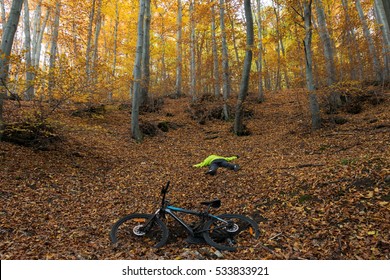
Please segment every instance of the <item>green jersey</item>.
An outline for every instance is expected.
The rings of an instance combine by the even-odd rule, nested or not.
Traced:
[[[231,161],[238,158],[236,157],[238,156],[224,157],[216,155],[210,155],[200,163],[193,165],[193,167],[202,167],[210,165],[212,161],[219,159],[222,159],[227,161]]]

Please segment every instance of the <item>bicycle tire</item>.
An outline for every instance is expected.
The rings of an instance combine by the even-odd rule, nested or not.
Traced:
[[[260,236],[260,231],[257,223],[248,217],[242,215],[236,214],[223,214],[216,217],[231,222],[229,226],[217,219],[212,219],[206,222],[203,229],[203,237],[206,242],[210,245],[214,247],[219,250],[235,251],[239,248],[245,248],[252,247],[255,241]]]
[[[135,213],[125,216],[117,221],[112,227],[110,234],[110,238],[113,244],[119,243],[117,244],[125,247],[127,243],[131,246],[138,241],[142,241],[147,243],[155,248],[159,248],[165,245],[167,242],[169,234],[169,231],[166,225],[156,216],[154,216],[151,226],[145,231],[141,227],[144,223],[153,217],[151,214]]]

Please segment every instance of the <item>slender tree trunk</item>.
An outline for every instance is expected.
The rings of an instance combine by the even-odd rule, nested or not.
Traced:
[[[43,21],[38,33],[38,35],[36,43],[35,42],[36,48],[34,52],[33,51],[34,59],[34,67],[39,67],[40,62],[41,52],[43,37],[46,26],[49,19],[51,9],[47,9],[46,14]]]
[[[182,94],[182,67],[183,69],[182,60],[182,9],[182,4],[181,0],[178,0],[177,3],[178,3],[177,24],[177,36],[176,49],[177,53],[176,74],[176,83],[175,85],[176,97],[180,97]]]
[[[190,70],[190,94],[192,97],[192,102],[196,101],[197,97],[196,88],[196,56],[195,52],[196,48],[195,46],[196,42],[195,33],[195,27],[194,8],[194,4],[195,6],[194,0],[190,0],[190,21],[191,34],[190,51],[191,55]]]
[[[257,15],[256,20],[258,28],[258,53],[257,62],[258,82],[258,90],[257,101],[260,102],[264,102],[265,98],[264,99],[264,94],[263,81],[262,83],[263,77],[263,72],[262,74],[263,68],[263,63],[262,59],[263,55],[262,32],[262,28],[261,9],[261,4],[260,0],[256,0],[257,2]]]
[[[34,74],[32,70],[31,48],[31,41],[30,24],[29,11],[28,0],[24,0],[24,22],[25,42],[25,46],[26,72],[26,82],[25,99],[27,100],[31,100],[34,96],[34,86],[33,84]]]
[[[275,86],[275,91],[281,89],[281,73],[280,75],[281,69],[281,56],[280,37],[279,16],[279,8],[275,6],[273,7],[276,19],[276,26],[277,40],[276,44],[277,56],[277,68]],[[273,4],[275,5],[275,3],[273,0]]]
[[[215,1],[214,1],[211,7],[212,19],[211,29],[212,33],[212,43],[213,63],[213,70],[214,90],[214,95],[215,97],[219,97],[220,93],[220,81],[219,64],[217,48],[216,30],[216,26],[215,5]]]
[[[143,36],[144,28],[143,26],[144,24],[145,0],[140,0],[139,9],[138,23],[137,32],[137,36],[136,55],[134,67],[133,90],[132,103],[131,124],[131,128],[132,138],[139,142],[142,141],[142,134],[140,130],[139,123],[139,113],[140,101],[141,79],[142,70],[141,68],[141,64],[143,47],[144,35]]]
[[[97,74],[96,67],[98,59],[99,53],[99,41],[100,33],[102,22],[101,10],[102,8],[102,0],[98,0],[97,10],[96,17],[95,32],[94,39],[92,56],[91,67],[91,73],[92,80],[95,84],[97,81]]]
[[[48,90],[50,99],[52,99],[52,91],[54,87],[54,75],[55,75],[54,71],[55,67],[58,43],[59,25],[60,20],[60,16],[61,0],[57,0],[56,2],[55,17],[54,22],[53,31],[51,39],[51,45],[49,63],[49,75]]]
[[[92,82],[91,81],[91,58],[92,38],[93,26],[95,11],[96,0],[92,0],[92,5],[90,14],[89,18],[88,33],[87,38],[86,57],[86,75],[88,83]]]
[[[115,17],[114,36],[113,57],[112,73],[112,77],[115,81],[116,72],[117,56],[118,32],[119,20],[119,0],[116,0],[115,13]],[[110,90],[108,96],[108,101],[111,102],[113,101],[113,94],[112,90]]]
[[[150,0],[145,0],[144,26],[144,39],[141,66],[142,64],[142,81],[141,86],[140,107],[145,106],[148,102],[148,96],[150,80],[150,71],[149,67],[150,63],[150,36],[151,14],[151,7]]]
[[[230,22],[232,38],[234,52],[235,54],[236,63],[238,66],[239,62],[239,54],[237,44],[236,36],[236,32],[233,15],[228,11],[224,13],[227,15]],[[230,2],[224,2],[227,4]]]
[[[1,12],[2,25],[2,29],[4,30],[6,22],[6,14],[5,9],[4,0],[0,0]]]
[[[74,14],[72,18],[72,32],[73,50],[73,56],[72,54],[73,63],[76,63],[76,60],[78,56],[79,51],[78,42],[78,36],[77,23],[76,21],[77,15]],[[80,73],[80,69],[78,69],[79,74]]]
[[[283,69],[283,72],[286,88],[289,88],[290,86],[287,67],[286,60],[285,50],[283,40],[283,35],[281,34],[280,21],[280,12],[279,5],[281,4],[275,3],[277,6],[274,7],[274,11],[276,18],[276,25],[277,41],[278,60],[277,77],[275,85],[275,89],[281,90],[282,86],[281,69]]]
[[[315,0],[319,29],[319,31],[322,43],[323,43],[325,60],[327,73],[327,85],[331,85],[337,81],[336,69],[334,61],[334,52],[331,40],[327,26],[322,1],[320,0]]]
[[[383,37],[384,47],[384,63],[385,67],[384,76],[385,80],[386,80],[390,79],[390,71],[389,67],[390,61],[390,22],[389,24],[390,18],[387,18],[387,16],[384,3],[386,3],[381,1],[383,0],[375,0],[376,14],[377,14],[378,22],[380,25]],[[390,4],[388,4],[389,8],[390,10]],[[388,0],[387,3],[389,3]]]
[[[264,49],[263,61],[263,65],[265,70],[264,77],[265,75],[264,80],[265,87],[269,92],[272,88],[272,83],[269,69],[267,65],[268,65],[268,63],[265,55],[266,53]]]
[[[35,54],[37,49],[37,45],[38,41],[39,33],[41,26],[42,6],[42,0],[40,0],[37,4],[36,8],[34,12],[33,26],[32,35],[32,63],[34,67],[36,66],[35,57],[36,59]]]
[[[227,101],[230,95],[230,80],[228,50],[226,35],[225,22],[224,17],[225,19],[225,12],[224,10],[225,2],[224,0],[220,0],[220,26],[222,38],[222,65],[223,97],[224,101],[223,112],[225,120],[229,120],[229,114],[228,110]]]
[[[1,44],[0,63],[0,142],[2,138],[3,124],[3,106],[4,98],[6,94],[6,89],[8,77],[9,67],[9,57],[11,54],[12,47],[14,39],[18,25],[22,7],[24,0],[13,0],[8,20],[3,31]]]
[[[363,80],[363,65],[358,43],[355,35],[354,30],[352,27],[352,22],[349,13],[348,0],[342,0],[342,4],[345,12],[346,26],[346,33],[348,45],[347,49],[348,53],[350,68],[350,75],[352,80]]]
[[[384,11],[386,15],[388,26],[389,29],[390,27],[390,1],[384,0],[378,0],[382,2],[384,9]]]
[[[357,10],[359,14],[360,20],[362,24],[364,35],[368,43],[369,52],[372,58],[373,64],[373,70],[375,74],[375,79],[378,81],[382,81],[382,74],[379,60],[371,34],[369,29],[367,23],[365,16],[362,9],[360,0],[356,0],[355,3]]]
[[[280,45],[281,50],[283,59],[282,62],[283,72],[285,80],[286,88],[289,89],[290,87],[290,83],[288,74],[288,70],[286,60],[286,55],[283,40],[282,35],[279,39]]]
[[[304,17],[305,33],[306,33],[304,41],[305,52],[306,62],[306,79],[307,87],[309,91],[309,105],[311,114],[312,122],[312,128],[315,130],[321,128],[321,121],[319,105],[316,94],[314,90],[314,86],[312,68],[312,19],[311,21],[312,13],[312,0],[304,0]]]
[[[244,0],[245,15],[246,21],[246,51],[243,68],[242,77],[240,85],[240,89],[236,106],[236,111],[233,130],[236,135],[243,135],[245,131],[243,121],[243,110],[244,112],[243,104],[246,98],[248,91],[250,75],[250,71],[252,59],[252,50],[254,46],[254,40],[253,21],[251,5],[251,0]]]

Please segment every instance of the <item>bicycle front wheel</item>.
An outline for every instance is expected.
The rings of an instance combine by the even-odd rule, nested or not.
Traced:
[[[126,244],[132,246],[136,243],[141,241],[152,247],[159,248],[165,245],[168,239],[169,231],[166,225],[156,216],[149,214],[135,213],[124,217],[117,221],[112,227],[110,234],[111,241],[121,246],[126,246]]]
[[[206,222],[203,229],[203,237],[208,244],[220,250],[234,251],[240,248],[248,248],[253,247],[260,234],[259,228],[256,222],[246,216],[235,214],[223,214],[218,216],[218,219],[212,219]]]

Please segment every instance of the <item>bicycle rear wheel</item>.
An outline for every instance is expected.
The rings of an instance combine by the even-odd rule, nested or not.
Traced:
[[[259,228],[256,222],[246,216],[234,214],[223,214],[218,216],[219,219],[213,219],[206,222],[203,229],[203,237],[208,244],[220,250],[234,251],[239,248],[248,248],[253,247],[260,233]]]
[[[125,244],[133,245],[135,243],[141,241],[155,248],[159,248],[165,245],[168,239],[169,231],[165,224],[156,216],[149,214],[135,213],[124,217],[117,221],[112,227],[110,234],[111,241],[114,243],[125,246]]]

